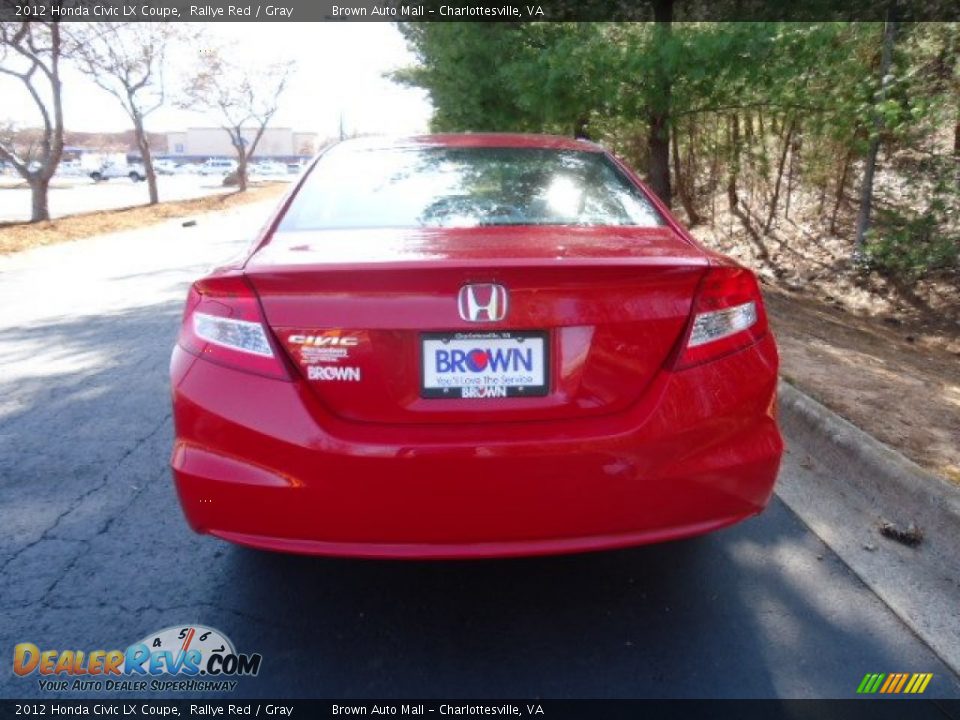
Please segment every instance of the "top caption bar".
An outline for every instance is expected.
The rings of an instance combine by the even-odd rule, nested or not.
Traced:
[[[334,22],[343,21],[394,22],[398,21],[451,22],[649,21],[654,19],[654,6],[672,6],[673,21],[883,21],[892,15],[900,21],[960,21],[960,3],[956,0],[844,0],[695,0],[546,0],[517,3],[475,2],[403,2],[388,0],[381,2],[329,2],[325,0],[278,0],[272,3],[260,2],[211,0],[195,3],[170,0],[0,0],[0,20],[76,21],[269,22]]]

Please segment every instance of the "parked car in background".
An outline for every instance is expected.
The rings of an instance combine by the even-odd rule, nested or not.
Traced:
[[[176,166],[173,171],[173,175],[196,175],[200,174],[202,165],[195,163],[185,163]]]
[[[80,160],[74,159],[76,160],[65,160],[61,161],[57,168],[56,175],[64,177],[74,177],[81,176],[86,174]]]
[[[243,545],[286,552],[373,557],[478,557],[565,553],[659,542],[715,531],[761,512],[771,498],[783,447],[776,419],[777,351],[755,274],[735,261],[700,245],[625,165],[594,143],[549,136],[464,134],[388,140],[367,138],[343,141],[324,152],[245,257],[196,281],[190,290],[171,366],[175,433],[171,463],[180,501],[192,529]]]
[[[157,175],[174,175],[177,168],[175,161],[167,159],[158,159],[153,161],[154,170]]]
[[[104,181],[115,178],[126,177],[135,182],[145,181],[146,175],[145,169],[141,163],[106,163],[98,169],[90,173],[88,176],[96,182]]]
[[[277,162],[269,161],[260,161],[251,166],[250,170],[250,174],[264,176],[275,176],[288,174],[288,169],[286,165]]]
[[[209,159],[198,168],[201,175],[225,175],[237,170],[237,161],[225,159]]]

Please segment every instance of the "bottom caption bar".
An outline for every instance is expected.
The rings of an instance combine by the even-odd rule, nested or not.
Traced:
[[[648,720],[687,718],[736,718],[740,720],[779,718],[822,720],[900,720],[906,716],[914,720],[941,720],[945,717],[960,717],[960,700],[905,699],[892,696],[873,696],[867,699],[841,700],[513,700],[495,701],[450,700],[361,701],[343,700],[171,700],[0,700],[0,718],[57,718],[86,716],[136,718],[292,718],[400,717],[423,718],[505,717],[514,718],[549,718],[553,720],[612,720],[641,718]]]

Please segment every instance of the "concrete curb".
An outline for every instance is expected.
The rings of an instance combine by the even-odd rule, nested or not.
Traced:
[[[779,387],[780,424],[788,446],[776,493],[910,627],[955,671],[960,672],[960,490],[910,461],[783,380]],[[925,536],[921,545],[911,548],[881,535],[878,528],[885,520],[904,527],[914,522]]]
[[[846,463],[855,463],[863,470],[868,472],[871,479],[859,488],[870,495],[880,507],[888,507],[891,514],[909,520],[915,515],[948,514],[954,528],[960,530],[960,489],[924,469],[895,450],[879,441],[787,382],[781,381],[779,385],[779,397],[782,410],[781,423],[795,431],[820,434],[827,442],[832,456]]]

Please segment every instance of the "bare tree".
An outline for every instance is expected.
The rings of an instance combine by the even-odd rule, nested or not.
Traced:
[[[55,22],[32,22],[0,22],[0,73],[17,78],[32,100],[42,120],[42,131],[36,151],[25,152],[16,146],[14,132],[0,139],[0,159],[10,163],[31,187],[31,223],[49,219],[48,196],[49,183],[59,164],[63,150],[64,132],[60,70],[62,47],[60,25]]]
[[[28,166],[39,161],[42,143],[43,131],[38,128],[25,128],[11,119],[0,120],[0,147],[12,148],[17,157]]]
[[[68,41],[68,54],[94,82],[117,99],[133,123],[138,150],[142,159],[148,184],[150,204],[156,204],[159,199],[151,148],[145,127],[145,118],[164,104],[165,96],[163,73],[166,52],[177,31],[172,23],[90,23],[73,27]]]
[[[225,59],[223,51],[212,51],[202,56],[202,66],[186,87],[180,106],[189,109],[213,110],[219,113],[223,129],[228,133],[237,158],[237,179],[241,192],[247,189],[247,167],[270,121],[278,110],[280,97],[286,88],[293,69],[293,62],[276,63],[248,69],[231,63]]]

